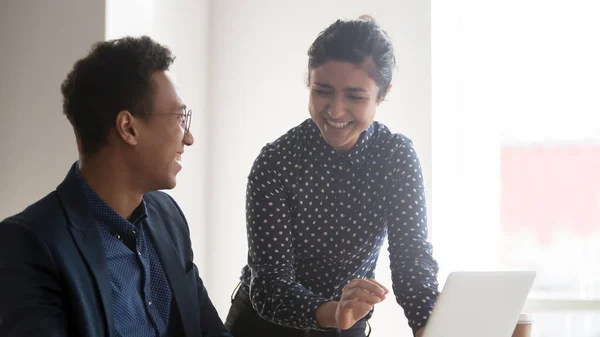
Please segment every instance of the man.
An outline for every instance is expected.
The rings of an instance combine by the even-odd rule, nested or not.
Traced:
[[[85,58],[78,61],[62,85],[63,109],[75,132],[80,157],[56,190],[18,214],[0,223],[0,336],[104,337],[161,336],[231,336],[218,316],[194,264],[188,225],[179,207],[168,195],[157,190],[174,188],[184,148],[195,142],[190,131],[191,113],[181,101],[167,72],[174,59],[169,50],[147,37],[129,38],[97,43]]]

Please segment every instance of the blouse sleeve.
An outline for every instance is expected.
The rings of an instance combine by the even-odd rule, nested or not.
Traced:
[[[392,168],[387,175],[390,181],[388,212],[388,231],[389,249],[393,288],[398,303],[402,306],[410,326],[414,331],[425,326],[438,295],[438,283],[437,279],[438,265],[432,256],[432,246],[427,240],[427,222],[425,192],[419,159],[411,143],[407,139],[396,151],[392,157]]]
[[[249,249],[248,264],[251,270],[250,297],[253,306],[262,318],[280,325],[300,329],[320,329],[316,320],[316,307],[330,300],[316,295],[296,281],[294,243],[291,220],[290,206],[286,189],[281,180],[282,170],[288,169],[280,164],[278,151],[265,148],[255,161],[248,179],[246,200],[247,226],[247,235]]]

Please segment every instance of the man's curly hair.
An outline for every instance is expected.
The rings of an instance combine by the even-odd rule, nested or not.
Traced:
[[[167,70],[174,60],[170,50],[166,47],[159,44],[146,35],[141,37],[129,37],[96,43],[86,57],[77,61],[61,86],[61,90],[63,97],[63,111],[72,125],[81,146],[80,151],[84,156],[89,156],[94,154],[106,145],[108,134],[111,128],[115,127],[116,117],[120,111],[126,110],[139,117],[149,118],[153,108],[154,97],[152,76],[155,72]]]

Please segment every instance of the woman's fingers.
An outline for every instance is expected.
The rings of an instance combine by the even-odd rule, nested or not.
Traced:
[[[385,299],[385,295],[377,295],[371,292],[359,287],[355,287],[348,290],[343,293],[341,300],[341,302],[353,301],[358,302],[365,303],[371,306],[379,303]]]
[[[348,291],[355,288],[360,288],[366,291],[382,297],[386,297],[384,296],[390,291],[378,282],[372,279],[354,279],[347,284],[342,291]]]

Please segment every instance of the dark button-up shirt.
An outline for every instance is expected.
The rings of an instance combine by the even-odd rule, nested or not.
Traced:
[[[146,205],[143,200],[134,212],[130,221],[120,216],[93,191],[77,170],[86,198],[95,218],[105,252],[110,280],[114,312],[115,331],[118,337],[162,337],[166,336],[169,324],[172,295],[171,290],[158,254],[148,233],[144,228],[147,216]]]
[[[425,195],[419,160],[410,140],[399,134],[393,134],[382,124],[375,122],[362,134],[357,145],[349,152],[341,154],[331,149],[312,120],[308,119],[275,141],[264,147],[254,163],[248,179],[247,204],[248,265],[243,269],[242,286],[250,295],[253,306],[262,317],[278,324],[299,329],[319,329],[315,314],[317,307],[325,302],[340,299],[343,287],[351,280],[357,278],[373,278],[377,260],[384,238],[388,238],[394,292],[398,303],[402,306],[413,330],[424,326],[438,294],[438,266],[432,255],[432,247],[427,241],[427,225]]]

